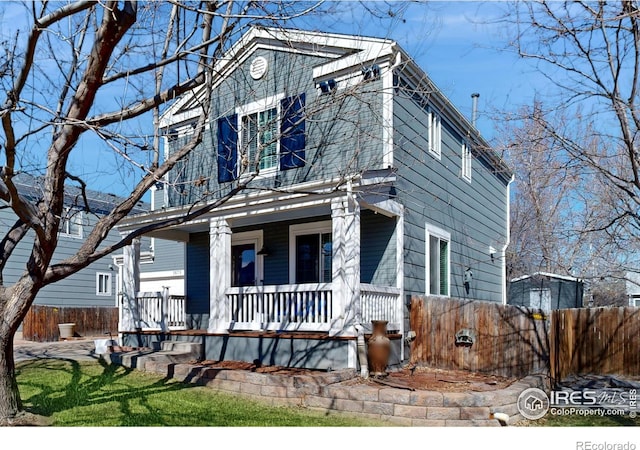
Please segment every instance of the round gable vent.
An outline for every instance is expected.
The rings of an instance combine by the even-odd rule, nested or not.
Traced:
[[[250,69],[250,74],[253,79],[257,80],[263,77],[267,70],[268,64],[266,58],[262,57],[257,57],[251,62]]]

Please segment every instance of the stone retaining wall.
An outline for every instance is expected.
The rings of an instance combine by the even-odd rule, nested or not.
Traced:
[[[178,361],[168,355],[123,355],[119,357],[107,354],[102,356],[112,362],[218,390],[264,401],[269,404],[302,407],[330,412],[340,412],[385,421],[397,426],[500,426],[498,420],[490,418],[492,413],[506,413],[509,417],[509,424],[514,424],[522,419],[517,408],[517,399],[521,392],[530,387],[546,388],[544,376],[531,376],[517,382],[505,389],[479,392],[443,392],[412,390],[382,386],[373,386],[348,382],[357,379],[356,370],[346,370],[308,375],[283,375],[217,368],[191,364]]]

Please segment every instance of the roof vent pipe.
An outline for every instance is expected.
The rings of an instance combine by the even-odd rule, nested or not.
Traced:
[[[480,95],[479,93],[473,93],[472,95],[471,93],[472,101],[472,124],[475,128],[476,126],[477,112],[477,107],[478,99]]]

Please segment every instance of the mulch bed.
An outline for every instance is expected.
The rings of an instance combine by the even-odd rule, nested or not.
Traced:
[[[459,370],[446,370],[423,367],[406,367],[401,370],[391,371],[384,377],[370,377],[366,379],[357,377],[342,383],[349,385],[365,385],[378,386],[383,385],[397,388],[413,390],[424,390],[448,392],[491,391],[506,388],[517,380],[486,374],[475,373]],[[284,375],[309,375],[327,373],[323,371],[299,368],[291,368],[280,366],[271,366],[238,361],[221,361],[205,360],[203,361],[192,361],[191,364],[230,370],[245,370],[258,373],[266,373]]]

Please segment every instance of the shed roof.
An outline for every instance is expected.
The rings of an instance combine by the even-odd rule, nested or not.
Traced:
[[[582,279],[575,277],[546,272],[539,271],[534,273],[511,279],[510,282],[515,282],[531,278],[540,277],[545,277],[568,281],[579,281],[579,282],[583,281]]]

